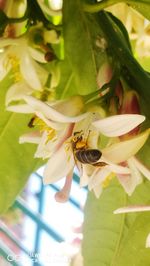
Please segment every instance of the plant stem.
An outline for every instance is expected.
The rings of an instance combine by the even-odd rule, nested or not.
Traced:
[[[91,4],[83,3],[83,8],[85,12],[93,13],[98,12],[108,7],[122,2],[127,4],[130,5],[130,4],[133,5],[139,3],[137,2],[141,3],[146,4],[150,3],[148,1],[150,0],[139,0],[141,1],[135,0],[123,0],[125,1],[121,0],[104,0],[95,4]]]

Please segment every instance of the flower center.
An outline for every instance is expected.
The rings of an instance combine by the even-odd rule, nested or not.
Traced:
[[[54,140],[52,141],[56,140],[56,134],[57,136],[56,131],[56,130],[48,126],[43,120],[36,116],[31,119],[32,121],[32,126],[38,126],[40,131],[41,132],[42,132],[46,131],[47,133],[47,139],[46,143],[47,142],[50,140]]]

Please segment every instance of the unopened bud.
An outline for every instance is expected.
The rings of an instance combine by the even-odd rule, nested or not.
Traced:
[[[111,65],[107,62],[105,62],[100,68],[97,75],[97,84],[100,89],[102,86],[110,81],[112,77],[112,70]]]
[[[140,113],[139,97],[137,93],[135,92],[137,91],[132,90],[130,91],[128,91],[124,93],[123,101],[119,111],[119,114],[140,114],[141,112]],[[137,127],[133,129],[133,130],[126,134],[120,137],[121,139],[125,139],[131,136],[137,135],[140,129],[140,126],[137,126]]]
[[[49,52],[46,52],[45,56],[45,60],[48,62],[52,61],[56,58],[53,52],[51,51],[47,51]]]
[[[122,105],[123,97],[123,88],[121,83],[120,80],[119,80],[116,86],[113,97],[110,100],[109,109],[109,113],[110,111],[111,115],[116,115],[120,109],[121,105]]]

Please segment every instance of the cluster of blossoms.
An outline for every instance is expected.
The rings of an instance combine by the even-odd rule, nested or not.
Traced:
[[[71,187],[74,168],[76,166],[79,172],[80,180],[80,186],[88,186],[89,190],[93,190],[96,196],[99,197],[105,187],[108,186],[112,178],[116,176],[127,193],[131,196],[136,186],[142,182],[142,174],[150,181],[150,170],[137,159],[136,155],[146,142],[150,133],[150,128],[140,133],[140,125],[145,121],[145,116],[140,114],[138,95],[133,90],[123,91],[123,84],[119,81],[114,92],[117,96],[119,101],[117,108],[115,108],[115,101],[113,97],[110,101],[109,112],[105,112],[100,105],[94,105],[94,100],[92,107],[88,107],[84,96],[76,95],[64,100],[56,100],[54,96],[54,88],[59,84],[60,71],[57,62],[57,58],[52,48],[52,44],[57,44],[60,40],[58,33],[54,30],[46,30],[41,22],[32,27],[25,34],[14,38],[11,30],[7,38],[1,38],[0,43],[0,47],[2,51],[0,58],[0,77],[1,81],[9,72],[13,83],[6,93],[6,107],[7,111],[22,113],[33,115],[28,125],[34,130],[20,137],[20,144],[25,142],[37,144],[37,149],[35,155],[36,158],[48,159],[44,172],[43,184],[50,184],[57,181],[62,178],[65,178],[65,182],[61,191],[57,192],[55,197],[57,201],[64,202],[68,199]],[[99,89],[99,98],[103,98],[109,91],[109,87],[101,91],[101,88],[113,78],[111,68],[107,62],[99,71],[97,77],[97,82]],[[41,8],[48,15],[52,15],[51,11],[45,7],[42,1],[38,1]],[[56,62],[48,69],[43,66],[52,61]]]

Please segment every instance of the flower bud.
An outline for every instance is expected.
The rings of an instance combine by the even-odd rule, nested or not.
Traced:
[[[139,97],[137,93],[135,92],[137,91],[132,90],[130,91],[126,91],[124,94],[123,101],[119,111],[119,114],[140,114],[141,112],[140,113]],[[125,139],[131,136],[137,135],[140,129],[140,126],[137,126],[136,128],[132,130],[127,134],[124,135],[119,138],[124,139]]]
[[[109,113],[110,111],[111,115],[116,115],[118,113],[118,109],[119,111],[122,104],[123,98],[123,88],[121,83],[120,80],[119,80],[116,86],[115,91],[113,96],[110,100],[109,109]]]
[[[102,86],[110,81],[112,77],[112,70],[111,65],[107,62],[105,62],[100,68],[97,75],[97,84],[100,89]]]

